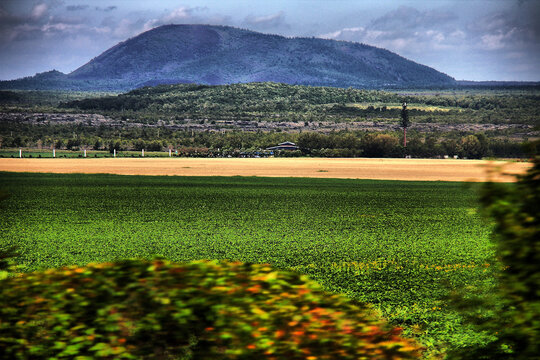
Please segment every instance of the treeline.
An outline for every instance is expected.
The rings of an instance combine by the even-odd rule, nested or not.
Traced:
[[[292,133],[276,132],[253,132],[229,131],[224,133],[206,131],[202,132],[178,131],[165,128],[138,128],[118,129],[107,127],[89,127],[78,125],[76,131],[66,126],[32,127],[37,130],[33,135],[5,135],[0,138],[0,148],[16,148],[20,147],[77,150],[84,149],[125,151],[129,150],[164,151],[175,149],[184,155],[209,156],[253,154],[284,141],[293,141],[299,148],[298,152],[282,151],[277,155],[286,156],[357,157],[403,157],[407,155],[422,158],[433,158],[456,155],[461,158],[478,158],[489,157],[518,158],[527,156],[526,142],[513,142],[496,138],[490,138],[482,133],[465,135],[449,134],[445,137],[435,134],[427,135],[412,131],[408,135],[407,148],[403,146],[402,134],[398,132],[388,132],[380,133],[360,131],[341,131],[324,134],[315,132]]]
[[[24,91],[14,90],[0,90],[0,105],[6,106],[20,106],[25,108],[32,107],[48,108],[51,110],[61,103],[65,103],[71,101],[99,97],[110,96],[115,93],[109,92],[95,92],[73,91],[47,90],[28,90]]]
[[[153,87],[145,87],[115,96],[108,96],[99,98],[71,101],[61,105],[66,108],[77,108],[85,110],[120,111],[138,111],[145,110],[163,113],[177,112],[204,113],[211,113],[215,111],[229,113],[246,112],[306,111],[317,105],[340,103],[377,102],[399,102],[400,96],[388,92],[372,90],[345,89],[328,87],[317,87],[271,83],[249,83],[245,84],[217,85],[215,86],[190,84],[164,85]]]

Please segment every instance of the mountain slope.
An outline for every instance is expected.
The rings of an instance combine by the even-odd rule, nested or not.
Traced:
[[[58,81],[59,83],[88,85],[104,90],[110,83],[122,89],[136,88],[144,84],[179,83],[221,84],[266,81],[296,84],[350,87],[435,86],[454,85],[454,79],[429,67],[415,63],[389,51],[358,43],[312,38],[288,38],[229,27],[202,25],[166,25],[151,30],[116,45]]]

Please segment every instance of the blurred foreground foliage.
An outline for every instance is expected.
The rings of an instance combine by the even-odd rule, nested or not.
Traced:
[[[478,326],[478,330],[491,336],[492,340],[479,347],[456,349],[449,354],[450,359],[538,359],[540,355],[540,156],[536,155],[533,161],[533,166],[526,174],[518,176],[518,183],[510,184],[488,182],[482,187],[481,202],[485,212],[495,220],[493,238],[495,242],[497,259],[503,265],[498,274],[499,284],[497,291],[490,295],[458,294],[464,297],[456,302],[461,311],[467,315],[470,321]]]
[[[2,280],[0,288],[0,347],[4,349],[2,357],[12,359],[106,358],[147,359],[339,359],[398,359],[419,357],[420,349],[417,344],[399,336],[401,329],[391,328],[366,306],[353,303],[343,296],[327,294],[304,276],[291,272],[277,271],[266,265],[218,262],[194,262],[180,265],[157,259],[151,262],[130,260],[114,263],[91,264],[84,267],[68,267],[26,274]]]
[[[4,244],[0,244],[0,280],[7,278],[16,268],[14,261],[14,258],[18,256],[17,247],[13,246],[5,246]],[[0,196],[1,198],[1,193]]]
[[[14,260],[18,255],[17,248],[16,246],[9,246],[0,242],[0,280],[7,278],[16,268]],[[8,198],[8,194],[0,190],[0,202]]]

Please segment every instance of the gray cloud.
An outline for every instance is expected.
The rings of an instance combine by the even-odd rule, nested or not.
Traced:
[[[406,6],[402,6],[372,21],[369,26],[371,28],[381,30],[392,30],[411,31],[421,29],[436,27],[438,28],[458,19],[457,15],[449,11],[439,10],[435,9],[426,11],[420,11],[414,8]]]
[[[70,5],[66,6],[66,11],[82,11],[90,8],[90,6],[88,5]],[[97,11],[109,12],[117,9],[117,6],[113,6],[101,7],[97,6],[93,9]]]
[[[67,7],[66,5],[66,10],[69,11],[79,11],[84,10],[90,7],[88,6],[90,5],[68,5]]]
[[[100,31],[92,25],[88,17],[82,16],[74,16],[73,14],[57,15],[63,13],[52,11],[52,10],[62,4],[58,1],[50,1],[37,3],[32,7],[31,12],[23,15],[14,15],[0,8],[0,48],[9,48],[16,42],[34,44],[39,41],[46,40],[53,49],[52,41],[59,43],[69,38],[80,36],[94,35]],[[67,12],[71,13],[84,10],[89,6],[81,5],[74,5],[74,8],[69,9],[65,8]]]
[[[138,23],[142,22],[143,24],[142,28],[139,29],[139,31],[146,31],[151,29],[162,25],[173,24],[200,23],[201,19],[197,13],[203,12],[208,9],[205,7],[191,7],[183,6],[172,10],[173,11],[167,11],[160,16],[159,17],[147,20],[139,19],[134,22]]]
[[[402,6],[369,22],[366,26],[345,28],[329,33],[321,35],[321,37],[343,40],[360,42],[385,48],[404,54],[414,52],[423,52],[430,48],[443,49],[454,43],[463,41],[466,34],[455,26],[459,16],[452,12],[437,9],[422,11],[406,6]]]
[[[48,5],[45,3],[39,3],[35,5],[34,5],[31,12],[31,17],[35,19],[39,19],[41,18],[47,13],[48,9]]]
[[[47,19],[48,6],[44,3],[37,3],[32,7],[31,12],[24,15],[17,15],[10,13],[2,8],[0,8],[0,48],[4,48],[8,44],[13,41],[27,39],[31,36],[38,36],[40,27],[46,23]]]
[[[285,11],[281,11],[277,13],[264,16],[255,16],[251,15],[246,17],[243,23],[244,25],[254,29],[263,29],[290,28],[290,25],[286,23],[285,18]]]
[[[540,1],[524,3],[495,12],[482,13],[475,17],[456,14],[445,10],[432,10],[422,11],[409,7],[400,7],[383,15],[362,26],[344,28],[319,36],[334,39],[361,42],[394,51],[404,56],[437,68],[450,74],[460,74],[462,68],[467,68],[466,73],[471,73],[474,68],[481,70],[489,62],[490,69],[501,78],[512,76],[507,74],[520,74],[520,78],[530,78],[532,73],[537,79],[540,75],[537,65],[540,61]]]
[[[25,22],[25,18],[21,16],[17,16],[9,13],[1,7],[0,8],[0,29],[9,28],[9,27],[16,26],[20,24]]]
[[[127,38],[132,37],[140,33],[162,25],[173,24],[201,23],[208,24],[223,24],[229,22],[231,18],[220,16],[206,16],[205,12],[209,9],[205,7],[192,7],[182,6],[169,11],[165,11],[158,16],[150,18],[141,16],[135,16],[123,18],[119,21],[116,17],[108,16],[102,20],[100,24],[92,29],[95,33],[106,34],[109,39],[125,40]]]
[[[117,6],[109,6],[105,7],[95,7],[95,10],[99,11],[108,12],[112,11],[117,9]]]
[[[511,12],[494,12],[475,18],[467,24],[460,22],[457,15],[449,11],[437,10],[420,11],[410,7],[401,7],[373,20],[366,26],[345,28],[320,36],[335,39],[361,42],[408,54],[421,53],[427,50],[456,49],[483,50],[488,51],[526,48],[533,50],[540,46],[540,12],[539,2],[526,3]]]
[[[495,12],[487,14],[477,19],[468,25],[467,29],[470,34],[475,40],[477,45],[485,50],[510,50],[520,48],[526,48],[540,53],[540,11],[540,3],[536,2],[534,3],[524,3],[512,12]]]

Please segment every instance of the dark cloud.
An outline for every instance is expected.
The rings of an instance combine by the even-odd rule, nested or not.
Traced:
[[[25,17],[19,16],[14,15],[8,12],[1,7],[0,8],[0,30],[3,29],[11,27],[16,26],[25,22]]]
[[[476,19],[467,26],[468,33],[475,42],[479,48],[488,51],[526,51],[537,55],[537,60],[540,61],[538,57],[540,53],[540,11],[540,2],[529,2],[521,4],[510,11],[500,11],[488,13]]]
[[[109,6],[105,7],[95,7],[95,10],[99,11],[108,12],[112,11],[117,9],[117,6]]]
[[[90,5],[68,5],[67,7],[66,5],[66,10],[69,11],[79,11],[84,10],[90,7],[88,6]]]
[[[245,18],[243,24],[248,27],[261,30],[266,29],[287,29],[291,26],[285,22],[285,12],[283,11],[277,12],[279,13],[263,16],[256,16],[250,15]]]
[[[61,2],[55,1],[42,2],[35,3],[30,12],[23,15],[15,15],[7,12],[0,8],[0,48],[5,48],[9,47],[14,43],[21,43],[34,44],[35,42],[44,40],[51,44],[51,42],[61,42],[68,38],[81,35],[95,34],[96,29],[91,26],[87,17],[72,15],[77,9],[65,9],[69,14],[51,10],[51,4],[57,8]],[[81,5],[80,11],[89,7]]]
[[[11,42],[23,39],[27,39],[31,36],[35,36],[39,35],[39,28],[46,23],[47,19],[48,8],[47,4],[42,2],[43,3],[36,3],[32,8],[30,12],[23,15],[16,15],[7,11],[0,7],[0,48],[4,48]]]

